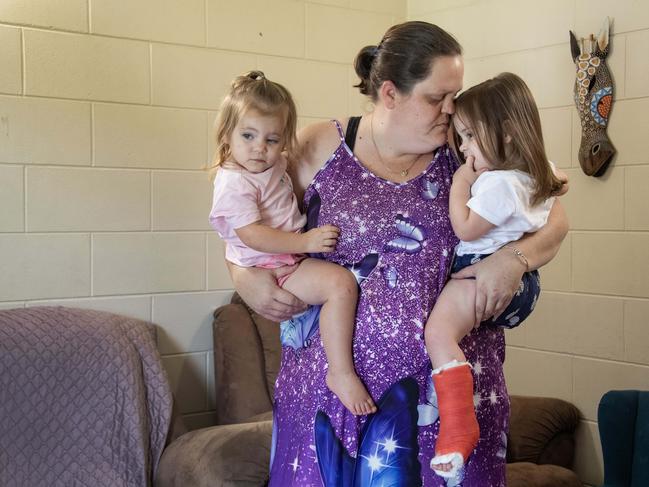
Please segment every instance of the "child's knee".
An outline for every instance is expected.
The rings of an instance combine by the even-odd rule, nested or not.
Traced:
[[[345,268],[341,267],[336,272],[334,279],[332,281],[334,293],[337,297],[351,299],[350,298],[356,299],[358,295],[358,284],[353,274]]]

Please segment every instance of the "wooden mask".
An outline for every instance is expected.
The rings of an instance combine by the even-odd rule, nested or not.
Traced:
[[[599,176],[603,175],[616,152],[606,133],[607,124],[613,101],[613,80],[605,61],[609,51],[609,18],[607,17],[596,40],[591,33],[589,41],[590,49],[585,49],[583,37],[581,46],[574,34],[570,30],[570,43],[572,57],[577,69],[574,90],[574,99],[581,120],[582,132],[578,158],[582,169],[585,174],[591,176]]]

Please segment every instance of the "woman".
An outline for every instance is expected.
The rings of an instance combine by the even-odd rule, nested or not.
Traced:
[[[438,486],[459,485],[492,487],[505,485],[505,434],[508,424],[509,403],[503,375],[504,341],[502,329],[482,325],[460,343],[474,370],[475,403],[482,437],[462,473],[447,483],[429,468],[437,435],[436,400],[430,381],[431,369],[424,344],[423,325],[445,282],[456,243],[448,217],[448,190],[457,163],[447,144],[448,121],[454,110],[453,99],[462,87],[463,67],[461,46],[446,31],[425,22],[407,22],[390,28],[379,45],[363,48],[354,65],[361,80],[360,90],[374,101],[375,110],[363,118],[313,124],[298,134],[303,154],[292,175],[297,192],[302,192],[310,225],[332,224],[342,229],[336,250],[324,258],[349,267],[359,279],[360,291],[353,347],[356,370],[380,409],[376,415],[356,417],[348,413],[325,385],[326,358],[317,334],[295,348],[284,347],[280,373],[277,380],[271,486],[412,485]],[[513,295],[526,268],[512,249],[504,249],[453,277],[477,279],[476,318],[481,321],[502,312]],[[277,272],[231,267],[235,288],[253,308],[272,319],[281,320],[304,309],[302,304],[275,284]],[[564,212],[557,202],[544,229],[515,243],[516,249],[527,258],[531,270],[545,264],[555,255],[568,228]]]

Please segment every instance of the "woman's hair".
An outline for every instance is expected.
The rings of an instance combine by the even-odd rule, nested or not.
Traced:
[[[280,116],[284,118],[284,129],[282,134],[283,150],[287,152],[289,162],[297,160],[297,142],[296,138],[297,116],[295,104],[289,91],[283,86],[266,78],[262,71],[251,71],[243,75],[236,77],[231,84],[229,93],[225,96],[220,106],[218,116],[215,123],[216,148],[211,169],[216,169],[231,156],[229,141],[231,135],[242,116],[250,110],[255,110],[265,116]]]
[[[410,21],[392,26],[385,34],[378,46],[366,46],[357,54],[354,64],[355,70],[361,82],[354,86],[359,88],[361,93],[370,97],[373,101],[377,101],[378,91],[382,83],[388,80],[392,81],[400,92],[404,94],[409,94],[416,83],[426,78],[430,73],[433,61],[439,57],[448,56],[457,56],[462,54],[462,48],[455,38],[438,26],[423,21]]]
[[[528,173],[534,181],[534,192],[531,200],[532,206],[540,203],[557,192],[562,186],[561,181],[555,176],[545,152],[539,112],[531,92],[523,80],[513,73],[502,73],[497,76],[472,87],[465,91],[456,99],[455,115],[465,126],[471,130],[482,153],[495,169],[505,170],[516,169]],[[460,147],[460,138],[454,130],[455,146]]]

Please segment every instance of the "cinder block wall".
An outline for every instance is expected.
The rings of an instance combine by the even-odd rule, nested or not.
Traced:
[[[351,65],[355,53],[366,44],[376,43],[389,26],[406,18],[406,0],[165,0],[3,0],[0,4],[0,260],[0,308],[58,304],[108,310],[150,320],[159,325],[159,346],[183,414],[192,428],[212,423],[215,398],[212,390],[211,311],[231,297],[231,284],[224,268],[221,243],[207,223],[212,189],[202,166],[210,159],[212,124],[221,98],[233,76],[251,69],[262,69],[270,78],[284,83],[296,97],[301,123],[359,113],[364,100],[350,86],[356,82]]]
[[[211,423],[215,396],[208,388],[212,374],[210,312],[230,298],[231,286],[222,263],[222,248],[205,221],[210,202],[210,186],[201,168],[212,152],[211,127],[219,100],[232,76],[257,67],[290,88],[297,100],[301,123],[361,112],[363,100],[351,88],[354,78],[350,60],[364,44],[375,43],[388,26],[407,18],[432,21],[454,33],[466,48],[466,87],[504,70],[515,71],[528,81],[539,103],[550,157],[571,176],[571,192],[563,199],[573,227],[557,259],[542,271],[545,291],[535,314],[523,328],[508,334],[507,374],[511,393],[558,396],[575,402],[586,415],[579,433],[577,468],[586,483],[601,484],[601,461],[595,411],[601,393],[612,388],[649,388],[649,191],[649,160],[645,144],[649,136],[649,60],[649,5],[637,1],[548,0],[540,10],[537,2],[505,0],[337,0],[306,1],[290,0],[169,0],[161,4],[153,0],[7,0],[0,3],[0,308],[52,303],[111,310],[159,323],[159,345],[183,412],[192,428]],[[568,46],[568,29],[582,36],[598,31],[604,16],[614,18],[610,64],[617,86],[609,133],[619,156],[602,179],[587,178],[578,168],[579,122],[572,104],[573,69]]]
[[[649,3],[627,0],[614,2],[602,0],[548,0],[543,2],[506,0],[470,0],[452,1],[408,0],[408,17],[433,22],[453,32],[466,49],[466,87],[504,71],[512,71],[523,77],[532,89],[540,109],[549,157],[570,175],[571,190],[563,199],[572,228],[557,258],[541,271],[544,290],[535,314],[519,329],[507,334],[506,372],[510,393],[555,396],[574,402],[584,414],[578,437],[576,467],[584,483],[602,485],[602,465],[597,424],[597,405],[603,393],[611,389],[637,388],[649,389],[649,189],[649,82]],[[581,132],[579,120],[572,97],[575,69],[571,61],[568,31],[573,30],[579,38],[598,33],[605,16],[613,18],[609,66],[615,81],[615,98],[608,133],[619,154],[603,178],[587,177],[581,172],[577,158]]]

